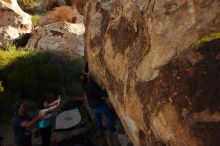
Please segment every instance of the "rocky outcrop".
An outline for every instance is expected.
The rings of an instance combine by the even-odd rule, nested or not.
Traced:
[[[106,1],[96,0],[88,0],[84,8],[86,30],[85,41],[85,46],[87,53],[90,72],[93,77],[107,89],[109,95],[109,99],[120,118],[129,136],[135,146],[156,145],[160,145],[165,144],[174,146],[203,145],[220,145],[220,119],[219,121],[220,93],[219,85],[220,79],[219,73],[220,64],[219,60],[220,52],[220,40],[215,40],[198,48],[193,47],[196,43],[204,37],[220,30],[219,26],[220,22],[219,16],[220,12],[220,1],[216,0],[197,1],[189,0],[172,0],[168,1],[160,0],[110,0]]]
[[[3,1],[1,0],[0,3],[0,42],[7,40],[12,40],[19,37],[22,34],[28,33],[32,30],[31,29],[32,24],[30,15],[24,12],[18,5],[16,0],[7,1]]]
[[[26,46],[28,48],[32,48],[41,51],[51,51],[59,53],[61,55],[71,57],[78,57],[83,55],[84,51],[84,34],[83,36],[85,29],[84,24],[80,23],[74,24],[66,22],[57,22],[40,27],[40,28],[33,31],[29,40]]]
[[[84,17],[78,13],[79,12],[75,9],[77,8],[66,6],[61,6],[63,7],[58,7],[56,8],[52,11],[48,11],[42,18],[41,22],[43,25],[48,24],[49,24],[60,21],[65,21],[71,23],[83,23],[83,19]]]

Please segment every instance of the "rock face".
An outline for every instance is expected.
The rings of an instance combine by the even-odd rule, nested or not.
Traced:
[[[24,12],[18,5],[16,0],[7,1],[3,1],[1,0],[0,3],[0,42],[4,40],[12,40],[18,37],[22,34],[26,33],[30,33],[32,24],[30,15]]]
[[[77,57],[82,56],[84,52],[84,34],[83,36],[85,29],[84,24],[80,23],[78,23],[74,24],[62,21],[61,22],[57,22],[43,26],[33,32],[32,33],[30,38],[26,46],[28,48],[33,48],[37,50],[48,51],[58,52],[60,54],[64,56]]]
[[[161,0],[110,0],[106,1],[96,0],[88,0],[84,8],[85,21],[86,29],[85,42],[90,72],[94,78],[106,88],[108,92],[110,100],[121,120],[125,128],[127,133],[135,146],[139,146],[152,145],[153,146],[165,144],[174,146],[205,145],[220,145],[220,90],[219,86],[220,78],[220,44],[220,40],[215,40],[197,48],[192,47],[194,44],[204,37],[220,30],[220,8],[220,0],[195,1],[191,0],[171,0],[167,1]]]

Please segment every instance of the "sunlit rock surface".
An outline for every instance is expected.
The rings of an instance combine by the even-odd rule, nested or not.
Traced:
[[[24,12],[18,5],[16,0],[4,0],[6,1],[0,0],[0,46],[2,42],[3,41],[12,40],[18,38],[20,35],[31,32],[32,24],[30,15]]]
[[[220,145],[220,121],[219,116],[220,108],[220,91],[219,87],[220,79],[220,65],[219,61],[220,57],[220,40],[215,40],[198,48],[192,47],[201,39],[215,32],[220,32],[220,8],[220,0],[204,0],[200,1],[186,0],[171,0],[167,1],[161,0],[88,0],[84,8],[86,30],[85,41],[85,46],[87,53],[90,72],[108,91],[110,100],[121,120],[125,128],[127,133],[135,146],[156,145],[168,144],[174,146],[205,145]]]
[[[73,57],[82,56],[84,52],[84,34],[85,28],[83,23],[77,23],[75,24],[62,21],[61,22],[57,22],[43,26],[38,29],[34,30],[26,46],[27,48],[34,49],[41,51],[47,51],[56,52],[60,54],[60,55]]]

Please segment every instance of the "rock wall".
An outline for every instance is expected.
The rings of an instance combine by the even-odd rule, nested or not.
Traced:
[[[111,0],[88,0],[84,7],[85,23],[86,27],[85,44],[90,72],[93,77],[107,89],[109,95],[109,99],[120,118],[130,138],[135,146],[139,146],[152,145],[153,146],[165,144],[174,146],[205,145],[220,145],[220,91],[219,87],[220,77],[219,73],[220,65],[219,61],[220,57],[220,40],[215,40],[196,48],[192,46],[206,36],[220,31],[220,8],[220,0],[203,0],[199,1],[187,0]]]

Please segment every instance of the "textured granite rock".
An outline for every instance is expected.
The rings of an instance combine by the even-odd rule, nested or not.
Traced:
[[[106,88],[109,94],[109,99],[120,118],[125,128],[127,133],[135,146],[156,145],[160,145],[165,144],[174,146],[179,145],[183,146],[194,145],[220,145],[220,119],[219,121],[220,103],[219,99],[220,93],[219,84],[220,80],[219,71],[220,65],[219,61],[220,51],[219,40],[215,40],[196,48],[192,46],[206,36],[220,31],[220,8],[220,0],[195,1],[191,0],[168,0],[170,1],[159,0],[88,0],[84,7],[85,23],[86,27],[85,44],[89,66],[90,73],[100,84]]]

